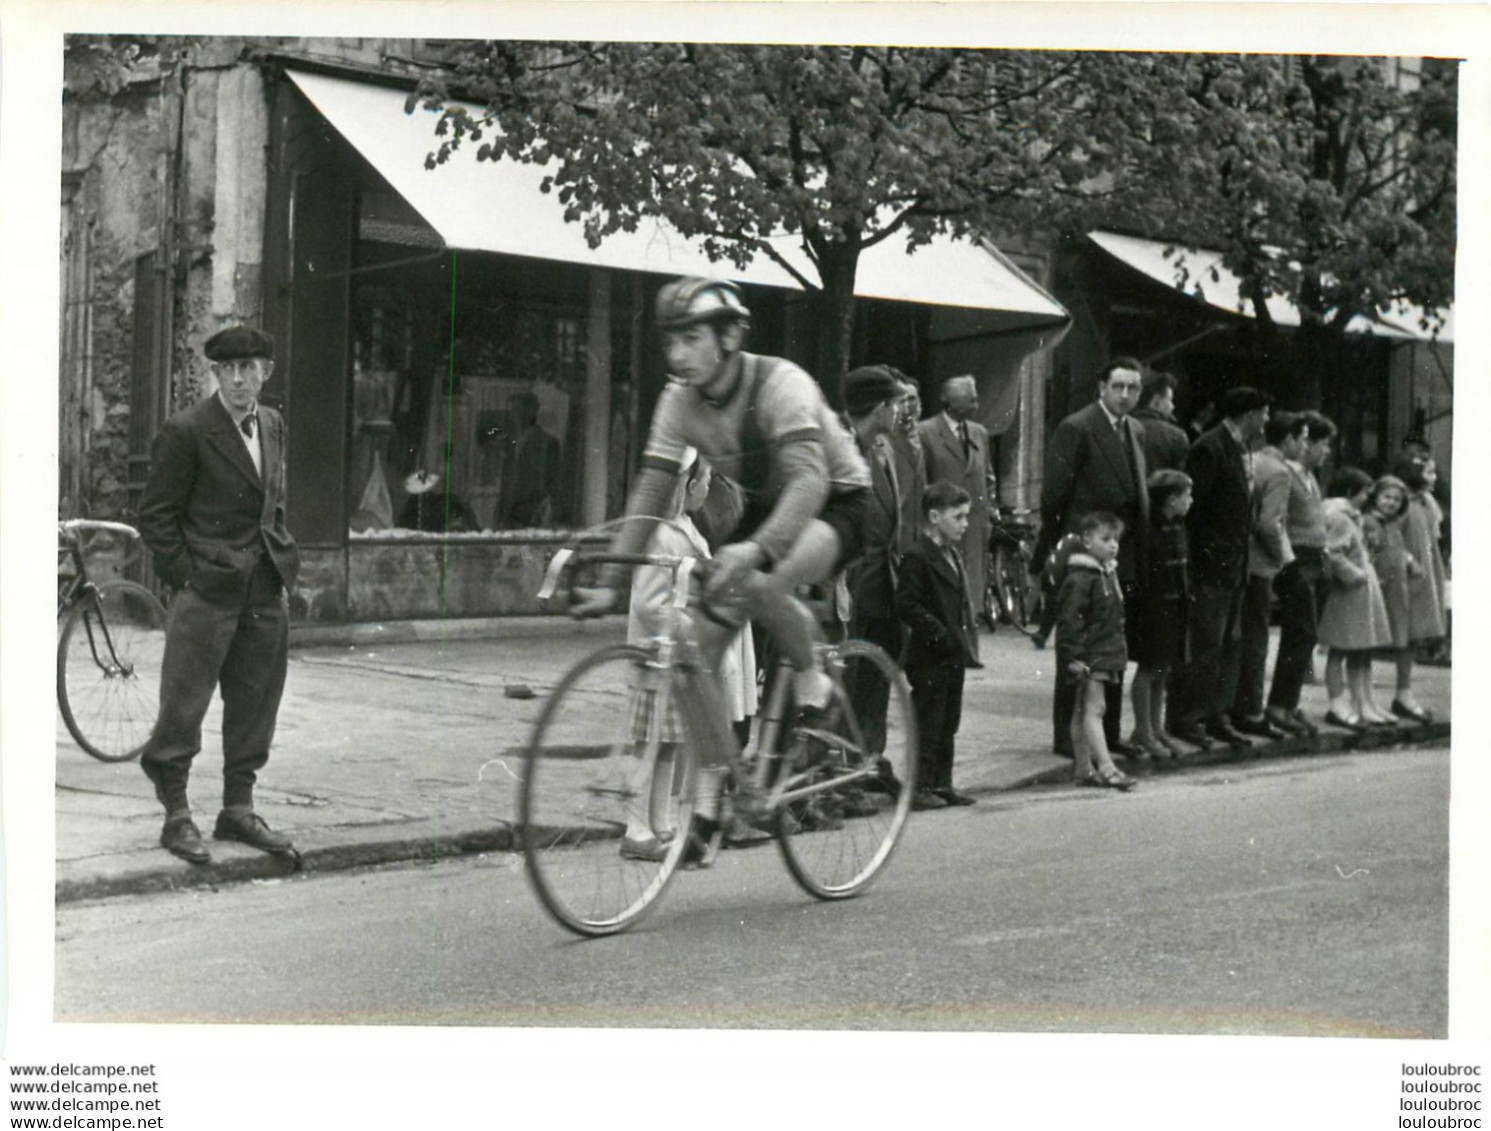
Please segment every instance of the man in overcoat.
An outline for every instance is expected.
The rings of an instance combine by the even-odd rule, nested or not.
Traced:
[[[187,861],[201,865],[211,860],[187,801],[190,767],[201,746],[201,725],[215,690],[222,688],[223,804],[214,829],[215,839],[239,841],[271,853],[293,855],[290,838],[271,829],[254,810],[254,784],[269,755],[286,673],[288,649],[288,594],[298,572],[298,549],[285,524],[286,428],[278,412],[257,402],[260,391],[273,370],[273,339],[260,330],[238,324],[216,333],[203,346],[219,387],[213,395],[168,419],[155,439],[152,466],[139,511],[140,532],[153,554],[157,575],[177,592],[171,604],[163,663],[160,712],[140,762],[166,812],[160,845]]]
[[[1187,742],[1207,748],[1216,740],[1235,746],[1250,746],[1250,740],[1235,728],[1231,717],[1239,676],[1241,622],[1249,567],[1249,547],[1254,527],[1252,449],[1261,436],[1270,411],[1264,396],[1254,388],[1243,386],[1228,389],[1221,400],[1222,420],[1194,441],[1185,470],[1193,479],[1193,503],[1188,519],[1193,600],[1190,633],[1193,662],[1179,677],[1169,700],[1170,732]]]
[[[1141,393],[1142,380],[1139,362],[1122,356],[1109,362],[1097,375],[1097,400],[1065,418],[1052,433],[1047,445],[1042,492],[1042,543],[1053,548],[1063,535],[1076,532],[1082,516],[1094,512],[1109,512],[1124,522],[1117,563],[1118,579],[1126,604],[1132,604],[1136,586],[1144,574],[1141,559],[1149,520],[1148,470],[1142,426],[1130,418]],[[1053,741],[1058,752],[1070,757],[1070,719],[1075,700],[1075,683],[1057,664],[1053,714]],[[1105,702],[1104,731],[1111,752],[1128,753],[1132,749],[1121,741],[1122,681],[1104,684]]]
[[[966,490],[970,498],[969,525],[959,548],[964,565],[968,595],[977,615],[987,615],[986,582],[992,515],[992,499],[989,437],[986,428],[975,419],[980,405],[974,377],[967,375],[947,379],[941,390],[944,411],[918,424],[928,484],[946,480]]]

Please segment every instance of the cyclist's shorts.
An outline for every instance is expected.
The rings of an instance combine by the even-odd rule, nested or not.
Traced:
[[[833,572],[841,570],[862,553],[864,546],[864,530],[867,520],[868,488],[853,487],[832,492],[818,517],[832,528],[838,536],[840,548]],[[751,500],[736,528],[737,534],[757,530],[771,514],[771,507]]]

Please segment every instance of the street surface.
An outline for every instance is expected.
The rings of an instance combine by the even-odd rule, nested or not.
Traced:
[[[712,871],[682,873],[652,916],[628,935],[593,942],[574,939],[543,916],[514,856],[498,854],[410,866],[64,905],[58,911],[55,1012],[58,1021],[737,1027],[1244,1034],[1432,1038],[1447,1034],[1448,749],[1421,749],[1298,758],[1151,777],[1132,795],[1056,786],[985,798],[977,807],[915,815],[897,854],[865,897],[840,904],[818,904],[794,886],[773,846],[725,853]]]

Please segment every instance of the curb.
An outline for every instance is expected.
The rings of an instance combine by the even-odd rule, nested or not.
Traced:
[[[594,632],[599,625],[603,631],[614,618],[603,617],[593,621],[577,621],[560,614],[500,617],[409,620],[318,625],[314,624],[291,625],[290,630],[290,648],[387,645],[462,639],[527,638],[538,636],[568,635],[583,636]]]
[[[177,864],[145,868],[114,876],[56,881],[54,902],[60,904],[135,894],[206,888],[215,890],[220,884],[291,877],[298,872],[308,874],[338,872],[357,868],[517,850],[521,839],[511,824],[501,824],[444,836],[424,836],[330,845],[302,851],[299,867],[279,857],[262,855],[218,862],[205,866]],[[1442,720],[1415,727],[1348,733],[1323,732],[1316,738],[1300,737],[1242,749],[1226,747],[1196,752],[1143,769],[1144,777],[1221,764],[1358,751],[1382,751],[1442,743],[1451,737],[1451,723]],[[980,795],[996,795],[1034,787],[1070,784],[1072,770],[1067,763],[1029,774],[1005,786],[970,790]]]

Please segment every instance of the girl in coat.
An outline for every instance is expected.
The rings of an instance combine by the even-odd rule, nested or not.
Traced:
[[[657,861],[666,855],[668,843],[677,832],[669,823],[679,723],[673,707],[665,718],[659,718],[654,692],[638,690],[633,715],[632,737],[645,766],[651,750],[651,803],[646,814],[636,807],[630,816],[620,849],[623,857]],[[710,492],[712,473],[709,463],[690,447],[686,452],[665,519],[655,529],[648,547],[649,554],[710,558],[709,545],[690,517],[704,506]],[[737,735],[748,732],[749,720],[757,711],[756,663],[749,625],[736,635],[722,657],[720,677]],[[628,643],[645,645],[659,630],[671,583],[671,571],[665,567],[647,565],[634,570],[628,622]],[[739,839],[751,839],[743,829],[730,830]]]
[[[1380,584],[1363,535],[1361,510],[1371,493],[1372,479],[1361,470],[1347,467],[1336,471],[1324,504],[1326,535],[1324,566],[1327,594],[1317,631],[1318,642],[1329,649],[1325,680],[1331,705],[1324,719],[1332,725],[1353,730],[1392,720],[1372,705],[1370,684],[1372,651],[1391,645],[1391,635]]]
[[[1406,489],[1406,505],[1401,524],[1405,552],[1417,567],[1409,570],[1407,578],[1404,634],[1408,645],[1397,652],[1397,680],[1392,709],[1394,715],[1417,722],[1428,722],[1432,715],[1418,704],[1412,690],[1412,674],[1416,652],[1420,647],[1431,651],[1446,635],[1445,568],[1440,546],[1442,515],[1432,493],[1434,474],[1434,461],[1404,460],[1393,470]]]

